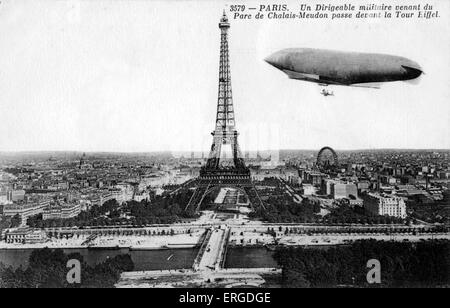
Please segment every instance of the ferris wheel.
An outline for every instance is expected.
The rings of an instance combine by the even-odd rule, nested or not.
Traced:
[[[338,165],[338,157],[335,151],[330,147],[327,146],[322,148],[319,152],[317,156],[316,164],[319,169],[322,170],[328,170],[336,168]]]

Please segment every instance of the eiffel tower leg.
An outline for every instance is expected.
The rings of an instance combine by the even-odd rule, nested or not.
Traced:
[[[186,207],[185,208],[185,212],[191,211],[196,212],[200,209],[200,206],[206,195],[208,191],[210,186],[208,185],[207,187],[203,186],[198,186],[195,190],[188,203]]]
[[[201,195],[199,195],[199,199],[197,203],[196,210],[196,212],[200,210],[201,205],[204,199],[210,190],[210,185],[207,186],[207,187],[203,189]]]
[[[196,210],[196,203],[198,199],[198,195],[202,193],[199,191],[203,188],[201,187],[197,187],[194,191],[194,192],[185,208],[185,212],[194,211]]]

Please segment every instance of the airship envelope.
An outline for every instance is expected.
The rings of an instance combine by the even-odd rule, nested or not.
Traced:
[[[287,74],[290,78],[313,82],[323,85],[369,86],[371,84],[376,84],[393,81],[404,81],[416,79],[423,73],[422,68],[415,62],[406,58],[392,55],[383,54],[350,52],[305,48],[290,48],[276,52],[265,59],[266,62]]]

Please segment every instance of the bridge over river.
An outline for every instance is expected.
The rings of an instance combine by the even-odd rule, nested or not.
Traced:
[[[194,271],[215,270],[219,270],[222,266],[224,262],[230,234],[230,227],[217,227],[219,228],[208,229],[207,234],[196,258],[193,267]]]
[[[121,278],[116,287],[126,288],[127,287],[185,287],[194,286],[198,287],[205,286],[226,287],[230,287],[242,285],[257,287],[263,284],[266,280],[260,275],[276,275],[281,273],[281,269],[271,268],[231,269],[223,269],[225,261],[230,234],[230,227],[226,226],[208,228],[197,256],[191,269],[156,271],[126,272],[121,274]]]

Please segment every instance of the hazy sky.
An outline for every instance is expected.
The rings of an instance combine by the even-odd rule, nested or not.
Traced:
[[[223,9],[232,2],[205,1],[16,1],[1,0],[0,9],[0,151],[19,150],[138,151],[171,150],[208,150],[212,141],[210,132],[214,129],[217,95],[220,34],[217,24]],[[328,21],[309,20],[281,21],[273,20],[257,21],[231,20],[230,43],[232,83],[237,125],[243,150],[268,149],[317,149],[326,145],[339,149],[388,148],[450,148],[450,21],[450,1],[428,1],[440,9],[441,18],[436,20]],[[399,82],[385,84],[380,90],[333,86],[335,97],[322,97],[319,85],[296,80],[289,80],[286,75],[264,62],[264,58],[275,51],[289,47],[309,47],[395,54],[409,58],[419,63],[426,73],[418,85]]]

